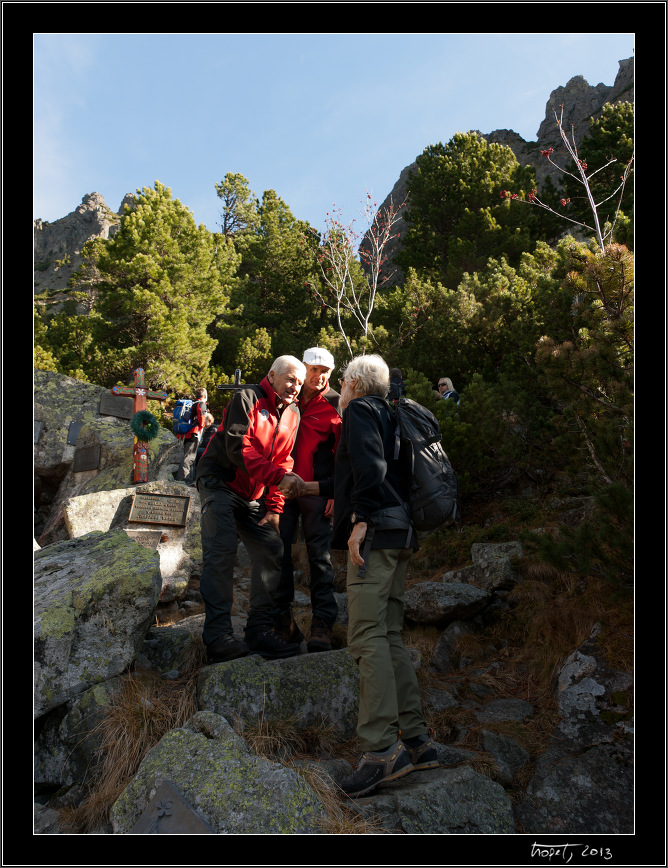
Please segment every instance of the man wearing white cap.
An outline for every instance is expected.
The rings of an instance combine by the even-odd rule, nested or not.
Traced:
[[[334,573],[331,561],[330,544],[334,466],[334,458],[340,437],[342,421],[338,409],[339,394],[329,387],[329,380],[335,363],[331,354],[323,348],[315,347],[306,350],[302,357],[307,372],[298,402],[301,418],[293,451],[294,471],[315,493],[286,500],[280,519],[279,529],[284,546],[281,581],[275,595],[275,610],[274,631],[288,643],[299,642],[304,638],[292,616],[291,607],[294,597],[294,582],[291,549],[300,514],[309,561],[312,621],[307,646],[308,652],[331,651],[331,632],[338,610],[334,595]]]

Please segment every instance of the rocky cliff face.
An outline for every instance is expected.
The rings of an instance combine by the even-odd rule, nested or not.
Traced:
[[[96,192],[83,196],[81,204],[71,213],[52,223],[38,219],[34,221],[34,291],[35,295],[47,292],[49,302],[56,303],[62,300],[68,281],[81,263],[81,252],[85,243],[95,237],[110,238],[120,226],[120,218],[125,204],[129,204],[133,198],[131,194],[125,197],[117,214],[108,207],[102,195]]]
[[[531,165],[535,168],[538,190],[549,176],[558,186],[561,173],[545,159],[540,159],[540,151],[550,147],[554,149],[553,161],[563,166],[569,157],[560,137],[555,119],[555,109],[560,115],[563,104],[563,128],[570,133],[572,126],[577,147],[587,132],[590,120],[598,115],[604,104],[625,101],[634,103],[634,58],[619,61],[619,69],[613,86],[601,84],[589,85],[582,75],[572,77],[565,86],[561,86],[552,91],[546,105],[545,117],[538,128],[536,142],[528,142],[512,129],[499,129],[485,134],[476,131],[490,143],[496,143],[510,147],[521,166]],[[391,201],[396,205],[406,200],[409,174],[418,167],[415,161],[404,168],[392,190],[380,207],[387,208]],[[398,236],[387,247],[388,261],[392,260],[401,247],[401,240],[407,229],[405,222],[400,219],[396,225]],[[403,278],[398,269],[393,279],[399,281]]]

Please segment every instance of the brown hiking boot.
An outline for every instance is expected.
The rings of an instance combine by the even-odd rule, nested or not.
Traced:
[[[436,747],[432,739],[433,733],[433,729],[429,728],[427,733],[413,738],[408,739],[404,738],[403,743],[410,753],[412,762],[414,769],[419,770],[436,768],[440,767]]]
[[[274,620],[274,632],[282,638],[284,642],[289,644],[300,643],[305,639],[295,620],[290,610],[286,610],[279,615]]]
[[[414,771],[409,752],[401,741],[397,741],[394,745],[384,751],[363,753],[355,767],[354,773],[340,781],[339,786],[349,797],[356,798],[364,795],[373,790],[379,785],[396,780]]]
[[[332,650],[331,642],[332,630],[326,622],[318,617],[314,616],[312,621],[309,639],[307,641],[307,649],[309,653],[321,652]]]

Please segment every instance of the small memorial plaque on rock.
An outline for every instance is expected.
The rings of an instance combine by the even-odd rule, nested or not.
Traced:
[[[69,426],[68,430],[67,441],[66,441],[68,445],[76,445],[79,434],[84,425],[84,423],[80,421],[72,421]]]
[[[38,444],[40,439],[43,427],[43,421],[34,420],[34,444]]]
[[[133,530],[126,529],[127,535],[132,539],[145,547],[152,549],[156,549],[161,540],[162,535],[162,531],[155,531]]]
[[[171,782],[163,781],[158,787],[154,795],[130,833],[135,834],[213,834],[213,830],[195,811]]]
[[[101,397],[99,407],[99,414],[112,416],[124,419],[131,419],[133,415],[133,401],[131,397],[116,396],[110,393],[104,392]]]
[[[134,494],[128,521],[141,523],[167,525],[182,527],[186,526],[190,502],[190,497],[138,492]]]
[[[79,472],[97,469],[100,463],[101,449],[101,445],[90,445],[92,446],[82,447],[77,449],[74,456],[72,468],[74,472]]]

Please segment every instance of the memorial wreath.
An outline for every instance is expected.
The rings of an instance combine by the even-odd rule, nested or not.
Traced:
[[[158,435],[160,426],[158,421],[155,416],[146,410],[142,410],[135,413],[130,424],[131,429],[138,440],[145,442],[152,440]]]

